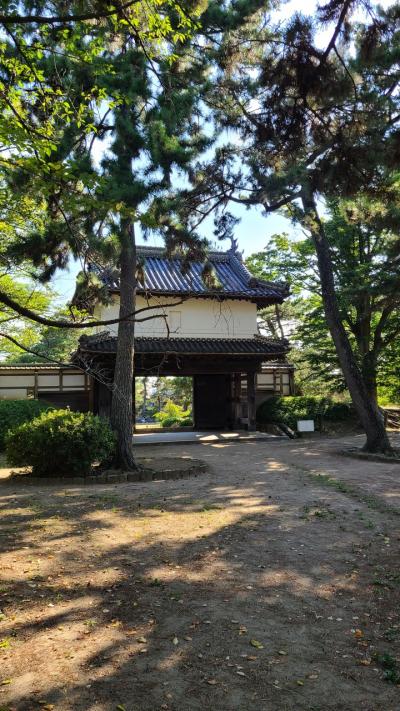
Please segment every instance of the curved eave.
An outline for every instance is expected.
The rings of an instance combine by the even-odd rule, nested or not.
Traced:
[[[276,341],[259,338],[242,339],[193,338],[145,337],[135,337],[135,354],[140,355],[196,356],[241,357],[260,359],[285,356],[289,349],[288,341]],[[105,335],[96,340],[96,336],[81,338],[78,351],[89,353],[116,355],[118,337]]]
[[[261,308],[269,305],[278,304],[282,304],[289,294],[262,295],[231,292],[189,292],[157,290],[152,290],[138,289],[136,294],[150,298],[160,297],[173,298],[179,298],[186,300],[193,298],[196,299],[207,299],[219,301],[228,300],[248,301],[255,304]],[[119,294],[120,290],[114,287],[109,290],[111,294]]]

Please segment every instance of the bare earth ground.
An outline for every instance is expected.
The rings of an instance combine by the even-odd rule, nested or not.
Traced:
[[[198,478],[176,481],[79,487],[32,486],[1,481],[0,638],[0,710],[147,711],[237,710],[266,711],[334,710],[391,711],[400,709],[400,671],[399,564],[400,510],[399,465],[359,461],[338,456],[334,450],[361,441],[357,439],[271,442],[157,447],[156,456],[183,454],[207,460],[211,472]],[[384,679],[382,660],[375,655],[390,654],[393,683]]]

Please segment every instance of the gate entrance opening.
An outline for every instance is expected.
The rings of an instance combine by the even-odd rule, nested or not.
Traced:
[[[135,380],[135,430],[139,432],[153,429],[168,428],[172,427],[178,429],[182,427],[193,428],[193,378],[184,376],[137,376]]]

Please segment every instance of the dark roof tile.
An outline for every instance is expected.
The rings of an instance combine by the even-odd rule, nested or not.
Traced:
[[[276,341],[260,337],[256,337],[248,339],[188,338],[173,338],[135,337],[135,349],[137,354],[179,354],[194,355],[198,354],[237,355],[253,355],[257,356],[270,355],[278,356],[286,353],[289,348],[287,341]],[[110,353],[115,353],[117,346],[117,337],[103,333],[98,335],[81,337],[79,350],[87,352]]]
[[[168,257],[164,249],[151,247],[137,247],[137,256],[143,262],[144,270],[144,281],[138,289],[139,293],[149,292],[156,295],[174,295],[221,298],[236,298],[253,300],[262,305],[269,303],[282,302],[289,294],[288,284],[280,282],[269,282],[254,278],[244,265],[239,254],[233,250],[226,252],[209,252],[208,261],[212,266],[219,288],[209,288],[202,279],[203,263],[199,261],[191,261],[187,271],[182,271],[182,259],[174,256]],[[119,290],[118,282],[111,273],[104,272],[102,276],[104,280],[112,290]]]

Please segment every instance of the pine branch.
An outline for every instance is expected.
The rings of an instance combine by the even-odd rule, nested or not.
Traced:
[[[63,24],[72,22],[89,21],[89,20],[102,19],[121,13],[140,2],[140,0],[129,0],[131,1],[118,7],[117,5],[109,10],[97,12],[79,14],[75,15],[60,15],[54,16],[32,15],[0,14],[0,23],[5,25],[43,24],[41,25],[57,23]]]
[[[330,41],[323,54],[321,63],[325,62],[329,55],[332,50],[335,46],[336,42],[346,18],[347,13],[351,5],[352,0],[346,0],[343,5],[343,7],[340,14],[334,31]]]
[[[35,356],[36,357],[50,363],[58,365],[62,367],[71,367],[71,364],[62,362],[48,356],[41,354],[34,350],[25,346],[16,339],[8,334],[0,331],[0,338],[4,338],[12,343],[25,352]],[[84,369],[77,366],[80,370],[84,370]]]
[[[127,320],[132,320],[136,322],[143,322],[160,316],[158,315],[137,319],[136,315],[150,310],[174,307],[183,303],[183,299],[171,304],[160,304],[144,307],[133,312],[121,318],[106,320],[101,320],[85,322],[70,322],[65,320],[51,319],[41,316],[30,309],[20,304],[10,297],[0,289],[0,302],[12,309],[17,313],[31,321],[47,326],[59,328],[81,329],[112,325]]]

